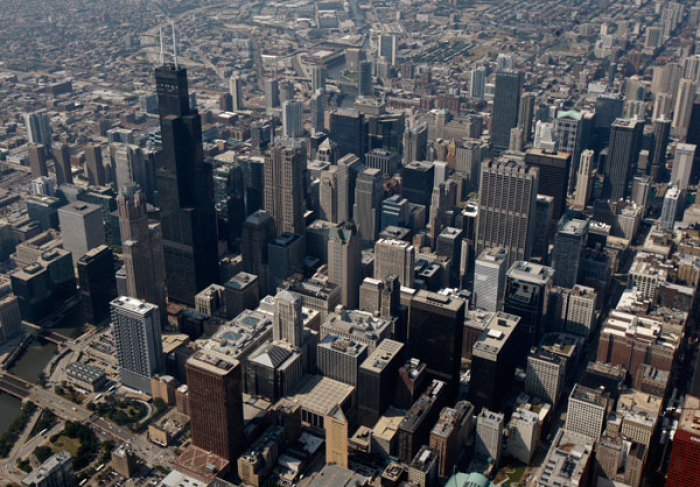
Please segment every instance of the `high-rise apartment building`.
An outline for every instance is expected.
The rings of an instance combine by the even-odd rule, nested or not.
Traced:
[[[165,324],[167,313],[165,282],[165,268],[162,241],[161,224],[157,222],[149,222],[147,212],[145,196],[139,191],[131,192],[121,192],[117,199],[118,212],[128,295],[134,298],[142,299],[158,306],[161,312],[161,321]]]
[[[503,414],[497,413],[484,408],[477,417],[476,422],[476,429],[475,454],[490,461],[497,466],[500,460],[503,448],[503,436],[505,423]]]
[[[210,284],[218,281],[218,259],[216,215],[213,197],[212,167],[203,161],[201,119],[197,110],[190,107],[186,69],[170,65],[164,65],[156,69],[155,78],[158,97],[162,145],[162,152],[156,172],[160,211],[159,216],[161,227],[168,297],[172,300],[193,305],[195,295]]]
[[[565,429],[588,436],[595,440],[599,439],[603,431],[607,417],[612,405],[609,395],[599,389],[593,389],[585,387],[580,384],[576,384],[570,393],[567,411],[566,424]]]
[[[162,357],[162,348],[160,326],[160,311],[156,305],[134,298],[122,296],[112,301],[111,306],[111,314],[112,326],[118,361],[120,378],[123,385],[151,394],[151,377],[161,369]]]
[[[237,360],[213,350],[204,349],[197,352],[186,361],[187,384],[189,391],[189,410],[192,439],[194,445],[233,462],[243,450],[244,430],[242,395],[243,385],[241,365]]]
[[[561,392],[564,385],[565,375],[565,363],[563,358],[559,355],[542,348],[533,348],[527,358],[527,363],[525,385],[525,391],[545,401],[555,407],[558,403]]]
[[[510,266],[515,260],[529,260],[532,248],[534,227],[533,222],[535,213],[538,189],[539,169],[534,167],[528,167],[515,161],[485,161],[482,165],[476,235],[476,254],[479,255],[485,248],[503,247],[508,253],[506,266]],[[512,195],[505,199],[503,195]]]
[[[383,239],[379,239],[374,246],[375,251],[374,278],[378,280],[383,280],[389,275],[396,275],[401,285],[409,288],[413,287],[414,279],[414,262],[415,256],[414,247],[409,243],[401,240]]]
[[[510,130],[518,125],[518,110],[520,103],[520,94],[523,82],[523,75],[520,71],[509,69],[503,69],[496,73],[494,101],[491,124],[491,139],[492,145],[498,149],[508,149],[510,140]]]
[[[353,211],[353,217],[358,229],[358,234],[362,242],[363,246],[371,246],[374,242],[380,229],[381,204],[383,193],[383,179],[381,170],[372,168],[366,168],[357,177],[355,189],[355,201]]]
[[[329,281],[340,286],[341,290],[341,301],[344,307],[355,309],[358,305],[361,274],[361,261],[362,255],[360,237],[352,225],[347,224],[330,229],[328,241],[328,277]]]
[[[304,148],[299,144],[295,143],[291,145],[280,145],[273,147],[266,158],[265,169],[265,209],[274,220],[277,235],[286,232],[301,235],[305,234],[305,224],[303,216],[304,206],[304,181],[303,176],[306,163]]]

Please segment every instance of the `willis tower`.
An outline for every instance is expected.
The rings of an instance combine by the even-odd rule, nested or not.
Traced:
[[[216,217],[213,192],[212,169],[203,159],[201,119],[197,109],[190,109],[186,69],[165,63],[154,71],[158,98],[162,143],[162,153],[158,163],[156,176],[160,207],[160,217],[168,296],[170,300],[193,305],[195,294],[210,284],[218,281],[218,263]]]

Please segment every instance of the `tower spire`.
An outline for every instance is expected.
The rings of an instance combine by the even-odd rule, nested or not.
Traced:
[[[164,63],[164,55],[163,38],[162,27],[159,26],[159,30],[160,50],[160,64],[163,65]]]
[[[173,52],[175,68],[179,70],[177,55],[177,48],[176,37],[174,21],[171,21],[172,36],[173,48]]]

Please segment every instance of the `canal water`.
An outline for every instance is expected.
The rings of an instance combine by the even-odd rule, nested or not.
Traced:
[[[54,343],[43,340],[33,340],[24,353],[8,371],[17,376],[31,382],[36,382],[45,366],[57,352],[58,348]],[[10,395],[0,392],[0,433],[4,432],[19,414],[21,401]],[[85,322],[81,306],[77,305],[71,313],[66,316],[59,325],[52,330],[69,337],[75,337],[79,335]]]

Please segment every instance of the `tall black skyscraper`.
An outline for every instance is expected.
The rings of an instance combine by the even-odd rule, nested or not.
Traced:
[[[214,202],[211,166],[203,162],[201,119],[196,109],[190,109],[186,69],[170,65],[164,65],[156,69],[155,75],[159,106],[163,153],[158,162],[157,175],[167,288],[169,299],[193,305],[195,294],[211,283],[218,281],[218,264],[216,218]]]
[[[510,141],[510,130],[518,125],[518,112],[520,101],[520,93],[523,83],[523,75],[521,71],[505,69],[496,73],[496,78],[494,100],[491,125],[491,142],[494,147],[500,149],[508,149]]]
[[[631,174],[635,173],[638,156],[641,144],[643,125],[642,121],[635,119],[617,119],[612,125],[610,134],[609,151],[604,168],[605,181],[603,187],[603,197],[615,201],[625,197]]]

